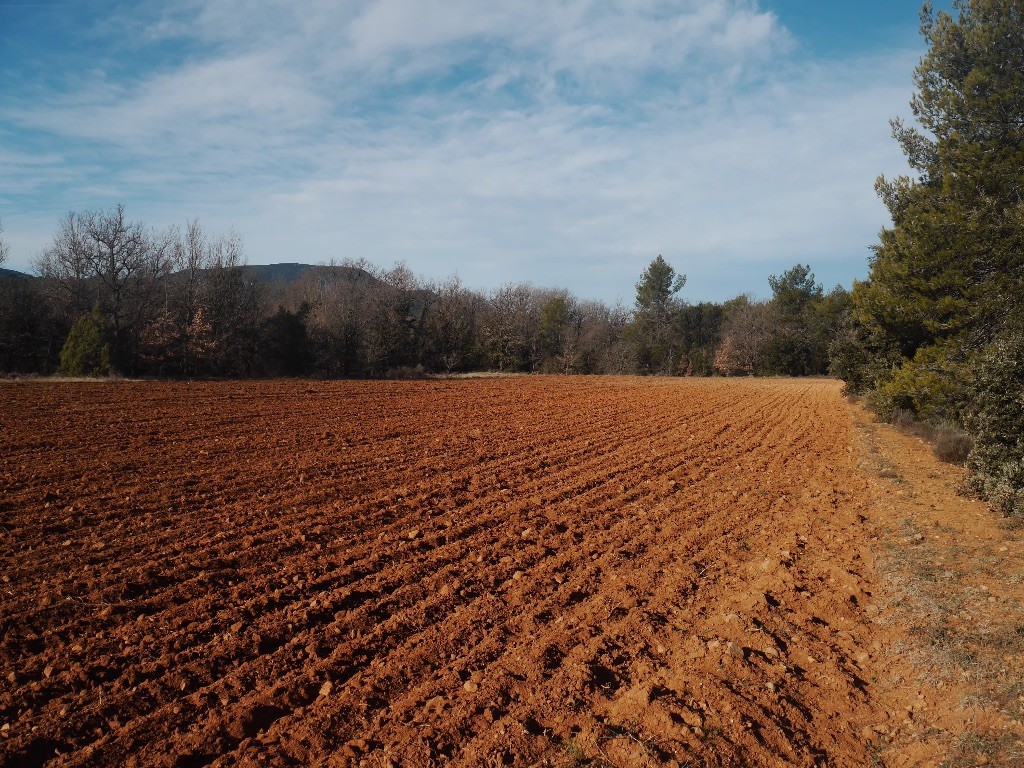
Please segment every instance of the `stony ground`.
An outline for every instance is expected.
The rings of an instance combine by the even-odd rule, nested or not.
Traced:
[[[394,383],[0,383],[0,763],[8,765],[300,765],[825,766],[975,764],[1017,760],[1019,646],[1024,640],[1017,601],[1020,543],[982,505],[955,496],[956,471],[932,460],[925,445],[871,422],[831,381],[522,378]]]
[[[872,511],[866,530],[875,555],[879,598],[873,620],[883,659],[887,659],[875,686],[875,697],[889,701],[890,717],[869,734],[882,763],[898,767],[943,765],[952,768],[1024,765],[1024,541],[1022,530],[964,492],[965,470],[937,461],[923,441],[874,422],[869,412],[853,407],[858,468],[868,477]]]

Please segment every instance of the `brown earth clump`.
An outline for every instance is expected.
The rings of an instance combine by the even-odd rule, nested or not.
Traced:
[[[387,383],[6,383],[0,391],[0,764],[23,766],[301,766],[560,765],[863,766],[880,759],[879,734],[892,733],[890,699],[875,695],[878,677],[892,674],[891,629],[879,625],[878,577],[864,525],[876,497],[854,451],[854,425],[837,381],[522,378]]]

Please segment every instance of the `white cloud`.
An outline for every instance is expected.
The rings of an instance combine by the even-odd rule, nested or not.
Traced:
[[[0,120],[58,137],[61,153],[0,154],[0,167],[28,176],[34,158],[44,167],[32,188],[53,193],[53,222],[69,208],[127,204],[131,215],[161,226],[198,214],[212,230],[238,229],[254,262],[366,257],[384,264],[398,258],[437,278],[457,271],[470,285],[491,286],[513,279],[565,285],[583,296],[627,299],[645,263],[661,252],[689,276],[690,297],[723,298],[743,290],[764,291],[766,276],[804,260],[829,282],[847,278],[884,217],[870,187],[876,173],[899,167],[900,155],[888,136],[886,118],[903,110],[914,56],[904,53],[820,69],[790,65],[790,38],[777,19],[752,0],[528,0],[482,4],[468,0],[376,0],[341,4],[188,0],[146,20],[149,45],[187,41],[192,55],[175,67],[164,64],[123,82],[102,71],[79,75],[72,90],[42,99],[15,98],[0,107]],[[14,182],[0,186],[0,199],[17,195]],[[3,214],[10,235],[23,219]],[[20,234],[11,241],[22,249],[32,239]]]
[[[346,30],[349,48],[338,53],[347,66],[364,65],[375,71],[407,72],[411,59],[414,73],[421,75],[427,62],[438,70],[455,65],[466,52],[465,43],[478,44],[520,61],[524,59],[549,72],[567,72],[593,86],[608,86],[608,79],[654,70],[668,73],[688,62],[692,68],[704,69],[709,63],[702,59],[760,59],[788,45],[788,37],[774,16],[749,3],[726,0],[611,0],[599,3],[588,0],[523,0],[483,4],[470,0],[376,0],[365,5]]]
[[[56,98],[50,104],[12,109],[7,114],[24,125],[44,129],[61,136],[132,145],[147,145],[157,139],[168,139],[198,144],[205,132],[215,137],[226,126],[245,120],[241,138],[260,135],[269,129],[288,130],[309,125],[326,111],[326,102],[312,91],[301,77],[290,71],[272,55],[245,55],[186,65],[174,71],[158,73],[133,88],[119,88],[102,81],[87,91]]]
[[[765,293],[767,274],[807,261],[825,282],[848,281],[851,270],[865,264],[866,251],[885,215],[872,190],[874,176],[901,166],[899,150],[888,137],[887,118],[902,107],[906,98],[902,85],[884,80],[884,73],[912,65],[911,55],[858,63],[856,78],[847,71],[814,71],[769,91],[751,93],[685,113],[669,106],[644,123],[618,127],[590,124],[583,110],[564,107],[531,114],[504,113],[481,124],[482,117],[470,114],[450,126],[443,140],[426,139],[401,127],[378,137],[378,148],[346,155],[343,170],[308,179],[270,201],[263,222],[301,222],[301,228],[318,232],[317,251],[329,257],[407,258],[414,267],[438,276],[448,273],[453,262],[468,283],[483,286],[528,279],[565,284],[586,295],[627,298],[636,275],[656,253],[663,253],[690,275],[690,295],[724,297],[741,290]],[[274,243],[276,223],[257,228],[260,241]]]
[[[522,18],[509,7],[498,3],[479,4],[469,0],[379,0],[365,5],[363,12],[351,23],[346,36],[357,59],[373,62],[400,52],[417,51],[463,41],[476,36],[493,34],[500,29],[510,30],[509,25]]]

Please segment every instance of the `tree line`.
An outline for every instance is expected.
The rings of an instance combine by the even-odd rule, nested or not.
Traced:
[[[489,370],[510,372],[793,375],[830,373],[845,380],[848,391],[865,394],[883,418],[912,418],[966,429],[974,440],[968,460],[976,490],[1009,514],[1024,515],[1024,0],[954,0],[954,16],[923,4],[921,31],[929,47],[915,72],[914,125],[893,121],[893,133],[915,174],[877,181],[876,189],[891,214],[892,225],[882,230],[864,281],[826,293],[805,264],[768,278],[773,297],[762,302],[743,295],[725,302],[688,304],[677,297],[686,279],[659,255],[639,277],[633,307],[581,300],[565,290],[510,283],[488,292],[469,289],[454,278],[440,282],[419,278],[403,265],[384,270],[362,260],[321,265],[284,286],[258,280],[247,266],[240,237],[207,234],[197,220],[160,233],[126,218],[124,210],[68,213],[37,262],[38,279],[0,278],[0,370],[11,372],[169,376],[281,376],[380,377]],[[8,253],[0,227],[0,265]]]
[[[384,270],[364,260],[318,265],[283,283],[263,280],[246,263],[242,241],[236,234],[211,236],[197,220],[160,232],[128,219],[121,205],[113,210],[72,212],[60,221],[51,243],[36,260],[37,279],[9,276],[0,282],[0,371],[84,375],[261,377],[266,376],[387,377],[484,371],[590,374],[614,373],[680,375],[745,374],[826,374],[829,342],[849,305],[849,293],[840,287],[826,294],[807,266],[801,264],[768,280],[774,296],[766,302],[742,296],[723,303],[688,304],[677,297],[686,280],[660,255],[640,275],[633,308],[579,299],[566,290],[511,283],[487,292],[467,288],[456,278],[440,281],[423,280],[402,264]]]

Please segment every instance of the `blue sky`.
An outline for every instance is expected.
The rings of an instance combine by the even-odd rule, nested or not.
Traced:
[[[688,277],[685,298],[719,300],[744,292],[767,295],[767,275],[808,262],[826,287],[866,276],[868,248],[889,219],[872,191],[876,175],[906,172],[905,162],[889,134],[888,119],[907,115],[914,67],[922,52],[915,0],[406,0],[171,0],[164,3],[0,1],[0,219],[11,247],[10,267],[28,270],[66,211],[126,205],[129,216],[163,229],[198,216],[211,233],[239,232],[251,263],[365,258],[386,268],[400,259],[418,274],[440,279],[456,273],[471,287],[488,288],[519,281],[568,288],[580,297],[629,302],[641,270],[659,253]]]

